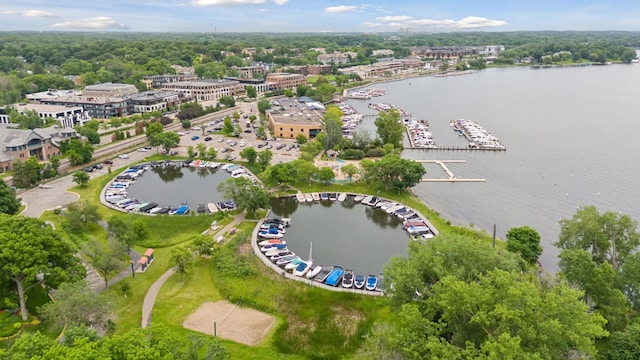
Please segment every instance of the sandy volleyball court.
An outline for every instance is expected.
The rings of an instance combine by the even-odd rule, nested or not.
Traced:
[[[211,335],[214,335],[214,321],[216,324],[216,336],[247,345],[254,345],[260,342],[275,323],[274,317],[255,310],[241,307],[226,301],[219,301],[217,302],[208,302],[203,304],[183,322],[183,327],[192,330]]]

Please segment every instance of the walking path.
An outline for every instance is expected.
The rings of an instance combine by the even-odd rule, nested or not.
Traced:
[[[142,312],[141,327],[145,328],[150,325],[152,317],[152,312],[155,301],[160,290],[164,284],[175,272],[175,268],[170,268],[151,285],[145,296],[142,307]],[[212,235],[215,240],[217,234],[222,234],[223,236],[229,233],[230,230],[245,220],[245,213],[243,213],[238,215],[228,224],[224,227],[215,231],[207,231],[208,235]]]

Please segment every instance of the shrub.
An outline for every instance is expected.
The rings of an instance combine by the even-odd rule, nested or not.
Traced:
[[[365,155],[364,151],[356,149],[347,149],[341,153],[341,157],[348,160],[359,160],[365,157]]]
[[[367,157],[381,157],[385,155],[386,153],[384,149],[380,147],[376,147],[376,148],[369,149],[366,154]]]

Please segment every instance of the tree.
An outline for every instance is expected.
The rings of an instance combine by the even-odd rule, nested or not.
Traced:
[[[535,264],[542,253],[543,250],[540,244],[540,234],[535,230],[527,226],[510,228],[506,235],[507,241],[507,250],[521,255],[525,260],[531,264]]]
[[[270,163],[273,157],[273,153],[268,149],[264,149],[266,150],[261,151],[257,154],[257,158],[258,164],[263,168],[261,169],[266,169],[267,167]]]
[[[561,249],[571,249],[580,248],[590,252],[597,263],[609,262],[612,266],[613,270],[617,272],[623,266],[626,259],[640,244],[640,235],[637,230],[637,222],[628,215],[623,215],[610,211],[600,214],[594,206],[583,206],[578,209],[571,219],[564,219],[560,221],[561,230],[559,240],[555,245]]]
[[[225,135],[229,136],[233,133],[235,129],[231,119],[229,116],[226,116],[223,121],[223,127],[222,131]]]
[[[423,165],[415,161],[401,158],[396,155],[389,154],[384,156],[379,160],[371,163],[365,162],[360,163],[365,171],[366,177],[372,181],[376,181],[384,185],[386,190],[393,189],[399,192],[408,188],[415,186],[422,178],[426,174],[426,170]]]
[[[109,219],[107,223],[108,225],[107,230],[108,238],[117,241],[121,243],[125,246],[127,251],[133,247],[138,240],[136,235],[134,231],[132,231],[131,227],[128,223],[124,222],[120,216],[114,216]]]
[[[92,127],[82,126],[84,127],[79,127],[77,130],[78,134],[79,134],[87,138],[87,141],[91,144],[99,144],[100,142],[100,136],[96,129],[90,128]]]
[[[39,277],[43,283],[54,288],[59,284],[66,281],[72,281],[85,277],[85,271],[78,258],[73,255],[73,250],[58,232],[38,219],[23,217],[13,217],[0,213],[0,270],[7,278],[16,283],[22,319],[27,320],[27,311],[25,299],[25,294],[28,289],[39,284]]]
[[[171,131],[167,131],[156,135],[154,137],[159,145],[163,147],[164,150],[167,154],[171,148],[176,147],[180,142],[180,136],[176,133]]]
[[[92,160],[93,152],[94,151],[93,146],[89,143],[84,143],[77,139],[71,139],[62,147],[66,149],[63,153],[68,156],[69,160],[72,165],[78,165],[87,163]]]
[[[41,180],[43,165],[38,162],[37,158],[32,156],[28,158],[25,162],[18,160],[13,163],[13,182],[16,187],[23,188],[29,187],[35,184]]]
[[[247,160],[249,166],[253,166],[257,158],[258,154],[258,152],[252,147],[244,147],[240,153],[239,152],[240,157]]]
[[[11,215],[15,215],[19,210],[21,205],[20,201],[16,197],[16,192],[11,188],[7,184],[4,180],[0,180],[0,213]]]
[[[64,216],[69,226],[72,231],[86,230],[88,223],[97,223],[101,218],[97,205],[90,203],[86,201],[77,201],[68,205],[64,212]]]
[[[201,235],[197,235],[193,241],[192,244],[197,254],[204,258],[209,258],[214,255],[215,250],[215,246],[216,242],[211,236]]]
[[[259,113],[264,114],[262,115],[266,114],[266,110],[270,109],[271,108],[271,104],[269,100],[260,100],[257,105]]]
[[[138,219],[133,223],[132,228],[133,239],[134,238],[136,242],[144,240],[148,238],[149,236],[149,232],[148,228],[146,224],[143,220],[139,219]]]
[[[200,158],[204,158],[206,154],[207,146],[203,143],[201,142],[196,145],[196,150]]]
[[[21,360],[40,359],[44,359],[48,350],[56,344],[55,340],[47,336],[42,334],[38,330],[34,333],[28,332],[16,339],[7,353],[7,359]]]
[[[238,121],[240,118],[240,113],[238,111],[234,111],[232,114],[232,119],[233,117],[234,121]]]
[[[273,183],[285,185],[292,185],[296,180],[296,175],[297,169],[290,163],[279,163],[270,167],[268,177]]]
[[[196,156],[196,152],[194,147],[191,145],[190,144],[187,148],[187,154],[190,159],[194,158]]]
[[[327,185],[331,183],[334,179],[335,178],[335,174],[332,168],[328,167],[325,166],[320,168],[317,175],[319,180],[323,183]]]
[[[124,268],[124,256],[126,253],[126,245],[122,242],[115,240],[109,241],[106,244],[94,239],[83,244],[82,249],[83,254],[88,258],[93,268],[103,277],[105,284],[105,289],[108,289],[109,285],[109,278]]]
[[[255,99],[257,96],[257,91],[255,87],[251,86],[248,86],[245,88],[247,96],[248,97],[252,99]]]
[[[235,101],[233,97],[234,96],[230,96],[226,95],[225,96],[221,96],[218,101],[220,104],[229,108],[234,107],[235,105]]]
[[[402,142],[405,130],[403,125],[400,123],[401,115],[399,111],[395,109],[391,109],[390,111],[381,111],[375,121],[375,124],[377,129],[377,133],[383,144],[393,144],[395,148],[402,148]]]
[[[343,114],[341,110],[336,106],[328,106],[324,116],[325,130],[327,136],[324,143],[324,150],[332,149],[340,142],[343,137],[342,127],[342,123],[341,118]]]
[[[164,129],[163,128],[162,124],[155,122],[151,122],[148,126],[146,131],[146,135],[147,139],[151,142],[155,135],[162,133]]]
[[[74,173],[72,177],[73,181],[74,182],[80,186],[81,188],[85,188],[87,185],[90,179],[89,175],[84,171],[83,170],[79,170],[75,172]]]
[[[86,282],[81,280],[76,282],[61,284],[55,294],[55,300],[44,305],[39,309],[42,316],[49,321],[60,326],[75,324],[76,325],[84,325],[91,329],[105,329],[111,313],[109,307],[111,300],[108,295],[101,295],[93,291]]]
[[[345,173],[349,178],[350,180],[353,176],[359,172],[359,168],[352,164],[348,164],[341,167],[341,171]]]
[[[306,143],[307,141],[307,140],[306,136],[302,134],[298,134],[296,137],[296,142],[301,145]]]
[[[363,127],[359,127],[355,129],[353,133],[353,137],[352,141],[355,147],[363,150],[367,148],[371,142],[372,141],[370,132],[365,128]]]
[[[182,277],[185,275],[192,264],[192,256],[191,252],[187,249],[183,247],[176,247],[171,249],[171,263],[178,274]]]
[[[252,182],[249,178],[241,177],[236,178],[230,178],[223,182],[218,184],[217,190],[224,193],[225,198],[231,198],[236,204],[237,208],[241,211],[246,210],[248,215],[253,215],[255,211],[261,208],[268,208],[270,201],[270,196],[268,192]]]
[[[211,159],[215,159],[217,156],[218,155],[216,149],[213,147],[209,147],[206,151],[206,158]]]
[[[607,360],[636,360],[640,351],[640,323],[636,323],[629,325],[624,331],[611,333],[608,349],[605,350],[603,358]]]

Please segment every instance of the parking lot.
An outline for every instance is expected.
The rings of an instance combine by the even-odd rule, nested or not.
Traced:
[[[298,158],[299,149],[295,140],[274,139],[266,140],[257,139],[253,127],[243,127],[243,132],[237,137],[232,137],[211,133],[216,128],[220,128],[222,124],[219,118],[217,123],[213,121],[209,123],[195,126],[188,130],[182,130],[176,131],[181,137],[179,147],[172,149],[177,151],[179,156],[187,156],[187,150],[190,145],[196,148],[197,144],[201,143],[205,144],[207,148],[214,147],[218,154],[217,159],[223,160],[226,156],[235,159],[240,159],[239,153],[246,147],[254,147],[258,152],[268,149],[273,153],[272,163],[284,162],[293,160]],[[241,127],[245,123],[242,118],[239,123]]]

